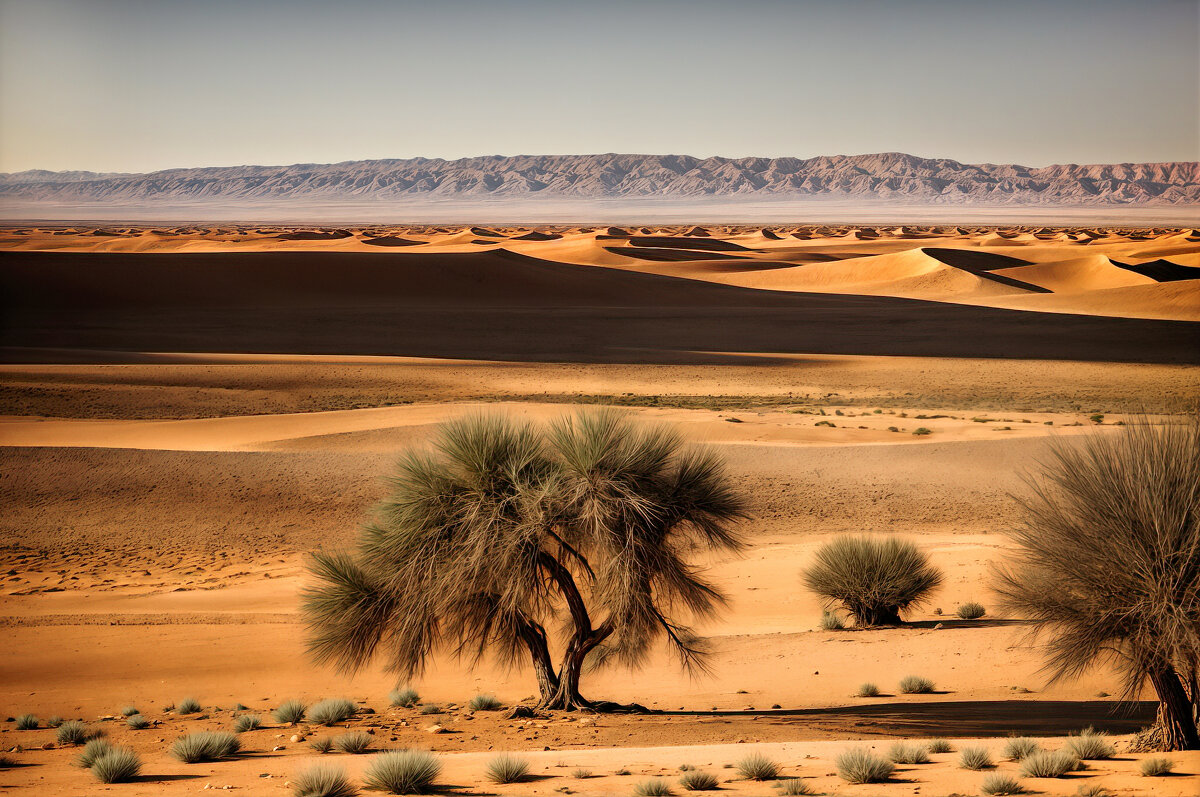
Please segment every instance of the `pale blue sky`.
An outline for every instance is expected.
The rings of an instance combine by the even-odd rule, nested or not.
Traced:
[[[32,168],[138,171],[184,166],[329,162],[366,158],[618,152],[783,156],[900,151],[972,162],[1062,163],[1200,159],[1200,2],[1143,0],[804,2],[742,0],[738,2],[547,2],[507,0],[425,2],[146,0],[0,0],[0,172]]]

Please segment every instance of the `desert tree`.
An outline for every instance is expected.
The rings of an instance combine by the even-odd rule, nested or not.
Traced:
[[[698,550],[738,551],[743,544],[730,527],[745,511],[714,454],[685,447],[677,434],[661,427],[639,426],[615,411],[585,412],[544,429],[498,416],[476,416],[443,424],[430,450],[405,452],[391,482],[391,491],[353,553],[317,552],[309,567],[315,582],[306,592],[304,608],[309,628],[309,650],[316,660],[352,673],[378,657],[401,678],[416,677],[434,652],[445,651],[475,661],[491,655],[507,666],[529,660],[537,678],[542,708],[612,708],[585,700],[578,689],[585,661],[600,665],[617,659],[636,664],[654,642],[665,637],[687,666],[703,666],[704,649],[676,615],[705,616],[720,607],[724,598],[686,558]],[[561,662],[555,667],[550,642],[560,642]],[[547,630],[560,621],[564,630],[560,641]]]
[[[1017,498],[1024,518],[1012,534],[1017,549],[1012,561],[996,569],[995,587],[1009,609],[1032,620],[1034,636],[1046,639],[1047,669],[1053,681],[1075,677],[1097,663],[1114,664],[1123,676],[1125,699],[1134,699],[1149,682],[1160,700],[1154,742],[1166,750],[1199,749],[1197,663],[1200,659],[1200,416],[1193,412],[1184,423],[1152,424],[1144,419],[1113,433],[1091,433],[1076,446],[1059,441],[1037,471],[1027,477],[1028,491]]]

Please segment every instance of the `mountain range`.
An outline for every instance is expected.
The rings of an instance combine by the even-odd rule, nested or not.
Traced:
[[[371,200],[556,197],[582,199],[657,198],[701,199],[706,198],[833,198],[932,204],[1028,205],[1200,204],[1200,162],[1057,165],[1034,168],[1010,164],[966,164],[950,159],[927,159],[901,153],[880,154],[799,158],[736,158],[630,154],[487,156],[450,160],[424,158],[351,161],[333,164],[180,168],[141,174],[33,171],[0,174],[0,198],[9,202],[127,204],[165,201],[194,203],[333,200]]]

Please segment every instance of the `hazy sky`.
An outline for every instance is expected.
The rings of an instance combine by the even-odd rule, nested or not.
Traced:
[[[617,152],[782,156],[900,151],[972,162],[1063,163],[1200,159],[1200,1],[1011,0],[770,2],[753,0],[666,2],[545,2],[509,0],[416,2],[159,0],[0,0],[0,172],[31,168],[140,171],[181,166],[328,162],[366,158]]]

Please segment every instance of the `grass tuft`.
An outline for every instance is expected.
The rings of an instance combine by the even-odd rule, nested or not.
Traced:
[[[578,768],[572,771],[571,776],[576,779],[587,779],[593,776],[591,770],[582,768]]]
[[[1174,761],[1168,758],[1162,757],[1156,757],[1143,760],[1139,766],[1139,770],[1142,776],[1147,777],[1155,777],[1164,776],[1170,773],[1173,769],[1175,765]]]
[[[135,714],[126,718],[126,724],[130,729],[137,730],[141,730],[151,726],[151,722],[141,714]]]
[[[836,614],[830,611],[824,611],[819,622],[819,627],[823,630],[829,631],[836,630],[844,630],[846,627],[845,622]]]
[[[1007,741],[1003,750],[1003,757],[1009,760],[1020,761],[1031,755],[1040,751],[1040,746],[1036,740],[1028,737],[1014,737]]]
[[[120,714],[125,717],[128,717],[142,713],[136,706],[131,705],[127,705],[121,709]]]
[[[344,698],[333,698],[319,702],[310,708],[308,712],[308,719],[314,723],[329,726],[348,720],[355,715],[355,707],[352,701]]]
[[[327,737],[314,738],[309,742],[309,746],[316,752],[319,754],[324,754],[329,752],[333,746],[333,742],[331,738]]]
[[[909,675],[902,679],[899,684],[899,691],[904,694],[925,694],[934,692],[934,683],[930,680],[922,677]]]
[[[976,771],[992,768],[994,763],[987,748],[983,747],[967,747],[961,751],[959,759],[959,766],[964,769]]]
[[[913,544],[893,537],[870,537],[844,536],[829,542],[817,551],[816,560],[804,573],[804,580],[809,589],[828,600],[838,602],[859,626],[898,624],[902,612],[923,602],[942,581],[942,574],[929,562],[928,557]]]
[[[77,746],[102,735],[101,731],[97,729],[91,729],[81,721],[73,720],[62,723],[56,730],[56,741],[61,745]]]
[[[40,723],[36,716],[29,714],[25,714],[17,717],[15,721],[15,730],[35,730],[39,728]]]
[[[761,781],[775,780],[779,774],[779,765],[774,761],[759,753],[753,753],[740,760],[736,765],[736,769],[742,777],[748,780]]]
[[[96,738],[87,743],[75,762],[82,768],[90,768],[99,757],[113,750],[113,746],[108,740],[101,738]]]
[[[779,780],[775,785],[782,797],[806,797],[815,793],[812,788],[807,782],[797,778],[788,778]]]
[[[423,715],[427,715],[442,714],[442,708],[436,704],[422,704],[420,708],[420,713]]]
[[[201,712],[202,708],[201,704],[196,700],[190,697],[182,700],[176,705],[174,710],[177,715],[187,715]]]
[[[633,793],[636,797],[667,797],[673,793],[668,782],[661,778],[652,778],[652,779],[640,782],[634,786]]]
[[[880,691],[877,685],[868,681],[860,686],[855,695],[857,697],[861,697],[865,698],[870,697],[876,697],[880,695]]]
[[[888,753],[888,759],[894,763],[912,765],[930,763],[927,746],[917,744],[909,744],[898,742],[891,746]]]
[[[420,697],[417,691],[409,687],[405,687],[394,691],[390,693],[389,698],[390,704],[395,707],[412,708],[419,702]]]
[[[1079,769],[1080,760],[1070,753],[1065,751],[1044,751],[1030,754],[1021,761],[1021,774],[1027,777],[1042,778],[1057,778]]]
[[[955,612],[960,619],[971,620],[980,618],[986,615],[986,610],[984,606],[977,602],[968,602],[959,606]]]
[[[981,787],[982,794],[991,796],[1004,795],[1014,795],[1023,793],[1024,789],[1018,780],[1012,776],[1000,773],[994,773],[985,777]]]
[[[97,757],[91,765],[91,770],[96,779],[105,784],[130,782],[140,774],[142,766],[140,758],[133,750],[126,748],[112,748]]]
[[[931,739],[927,744],[927,749],[930,754],[943,754],[953,752],[953,747],[947,740],[939,738]]]
[[[334,739],[332,743],[339,751],[350,754],[362,754],[370,751],[371,746],[374,742],[374,737],[366,732],[357,731],[341,735]]]
[[[688,791],[708,791],[718,789],[718,779],[709,773],[697,770],[684,773],[680,778],[680,783],[683,788]]]
[[[342,770],[328,765],[317,765],[301,772],[292,781],[293,793],[294,797],[355,797],[360,791],[349,781]]]
[[[178,738],[173,744],[170,751],[172,756],[184,763],[196,763],[216,761],[233,756],[240,751],[241,745],[237,735],[227,732],[197,732]]]
[[[468,708],[473,711],[496,711],[502,708],[502,703],[494,695],[488,694],[478,694],[471,699],[468,704]]]
[[[251,714],[247,714],[236,717],[232,725],[234,733],[242,733],[255,730],[262,728],[262,719],[259,715]]]
[[[851,784],[862,784],[883,782],[890,778],[894,771],[894,765],[886,759],[871,752],[867,747],[851,748],[838,755],[835,760],[839,777]]]
[[[403,750],[381,753],[372,757],[372,762],[362,777],[367,788],[393,794],[422,794],[432,790],[441,771],[441,766],[437,759],[427,751]]]
[[[508,784],[523,781],[529,774],[529,762],[522,758],[506,753],[494,757],[487,765],[485,772],[486,776],[491,782],[499,784]]]
[[[307,712],[307,707],[302,701],[293,699],[285,702],[275,709],[273,715],[277,722],[294,725],[304,720]]]
[[[1076,736],[1070,737],[1067,741],[1064,750],[1079,759],[1084,760],[1097,760],[1108,759],[1115,755],[1115,748],[1107,740],[1103,734],[1087,729]]]

